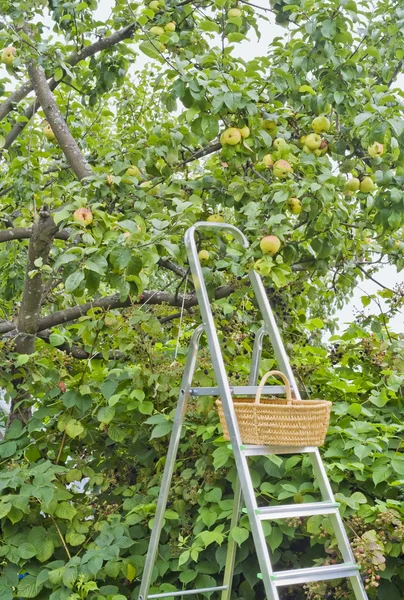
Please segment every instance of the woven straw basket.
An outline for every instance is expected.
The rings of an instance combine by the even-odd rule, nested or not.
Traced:
[[[240,433],[243,443],[261,445],[298,446],[320,446],[324,443],[330,416],[331,402],[323,400],[293,400],[289,381],[283,373],[275,370],[267,372],[263,377],[258,387],[255,398],[233,398]],[[267,379],[274,375],[278,376],[283,380],[286,390],[286,399],[275,398],[267,399],[261,399],[262,390]],[[217,400],[218,411],[223,430],[223,434],[226,441],[230,438],[221,400]]]

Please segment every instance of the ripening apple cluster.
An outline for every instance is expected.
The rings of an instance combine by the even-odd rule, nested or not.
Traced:
[[[356,192],[359,191],[363,193],[369,193],[375,190],[375,185],[372,178],[368,175],[360,178],[355,176],[351,177],[347,182],[345,193],[348,195],[351,195]],[[372,158],[376,159],[381,157],[384,152],[384,144],[377,142],[375,142],[368,147],[368,155]]]

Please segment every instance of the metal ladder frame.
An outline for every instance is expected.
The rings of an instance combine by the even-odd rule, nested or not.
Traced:
[[[233,394],[255,394],[264,334],[268,334],[280,369],[286,374],[296,398],[301,399],[299,391],[260,276],[253,270],[249,276],[262,316],[264,324],[255,336],[249,386],[230,387],[228,380],[195,241],[195,231],[204,228],[227,231],[246,249],[249,245],[247,239],[237,227],[222,223],[198,222],[185,233],[185,243],[203,324],[196,328],[191,339],[180,390],[151,536],[139,593],[139,600],[177,597],[206,592],[222,592],[221,600],[230,600],[237,544],[229,537],[223,585],[209,588],[150,594],[149,590],[173,472],[189,395],[217,395],[221,398],[237,469],[238,476],[234,491],[235,495],[230,528],[235,527],[239,519],[242,495],[248,515],[267,600],[279,600],[278,587],[302,583],[346,577],[350,580],[356,600],[368,600],[349,542],[318,448],[314,447],[258,446],[247,446],[242,443],[232,399]],[[327,514],[331,521],[344,564],[273,572],[269,552],[261,522],[266,519],[280,519],[293,516],[309,516],[315,514]],[[254,455],[283,454],[295,454],[308,453],[322,497],[322,502],[259,509],[250,475],[247,457]],[[195,368],[200,338],[203,331],[206,335],[218,388],[192,388],[192,379]],[[285,386],[265,386],[263,393],[282,393]]]

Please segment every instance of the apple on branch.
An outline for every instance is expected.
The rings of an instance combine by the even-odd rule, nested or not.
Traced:
[[[313,151],[321,147],[322,139],[320,135],[316,133],[312,133],[312,134],[307,135],[305,139],[305,146],[311,151]]]
[[[373,144],[368,147],[368,151],[369,155],[373,158],[378,158],[383,154],[384,150],[384,145],[378,142],[374,142]]]
[[[242,136],[240,131],[239,129],[234,127],[230,127],[225,130],[222,134],[220,139],[222,144],[233,145],[231,146],[238,144],[241,140]]]
[[[274,176],[278,178],[283,179],[287,178],[289,175],[293,173],[293,169],[289,162],[283,159],[282,159],[280,160],[279,160],[274,163],[273,170]]]
[[[43,132],[46,138],[50,141],[55,141],[56,139],[56,137],[50,125],[47,123],[43,129]]]
[[[280,249],[281,243],[278,237],[273,235],[268,235],[263,238],[260,242],[260,248],[264,254],[268,254],[273,257]]]
[[[222,215],[218,214],[211,214],[207,219],[208,222],[218,223],[222,223],[224,222],[224,218]]]
[[[301,213],[302,209],[302,205],[300,199],[299,199],[295,197],[291,197],[288,201],[288,206],[291,212],[296,215]]]
[[[244,139],[248,138],[250,134],[250,129],[246,124],[245,126],[239,129],[241,136]]]
[[[199,251],[198,256],[199,260],[202,262],[209,260],[209,252],[205,249],[203,249]]]
[[[327,132],[330,128],[331,124],[328,118],[324,116],[317,116],[312,122],[312,129],[317,133]]]
[[[262,162],[266,168],[272,168],[274,164],[271,154],[267,154],[263,157]]]
[[[15,48],[11,46],[4,48],[1,54],[1,62],[7,66],[10,67],[12,66],[14,61],[16,57],[16,48]]]
[[[360,183],[360,191],[363,193],[369,193],[373,191],[374,189],[374,183],[371,177],[367,176],[365,177],[364,177]]]
[[[86,227],[90,225],[93,221],[93,215],[90,209],[86,207],[80,207],[73,213],[73,217],[76,222]]]

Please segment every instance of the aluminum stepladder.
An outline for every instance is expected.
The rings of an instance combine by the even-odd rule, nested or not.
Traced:
[[[356,600],[368,600],[361,576],[352,551],[318,448],[313,447],[263,446],[243,445],[239,432],[232,399],[233,395],[255,395],[264,334],[269,336],[279,368],[286,374],[296,398],[301,397],[260,276],[254,271],[248,273],[264,323],[255,336],[249,385],[230,387],[225,368],[195,241],[195,231],[204,228],[228,231],[245,249],[249,244],[244,234],[232,225],[222,223],[200,222],[190,228],[185,234],[185,244],[203,323],[194,332],[191,339],[180,390],[153,526],[139,593],[139,600],[179,597],[211,592],[221,592],[221,600],[230,600],[237,544],[229,537],[223,585],[209,588],[173,591],[149,594],[152,576],[178,448],[189,396],[220,396],[229,432],[238,475],[234,491],[235,495],[230,529],[237,526],[243,500],[247,512],[267,600],[280,600],[278,587],[343,578],[349,578]],[[261,521],[299,517],[307,517],[313,515],[328,515],[344,562],[336,565],[279,571],[273,571],[269,552]],[[320,502],[258,508],[248,465],[248,456],[262,456],[272,454],[295,454],[308,453],[322,498]],[[196,364],[200,338],[203,331],[206,335],[218,387],[204,388],[192,388],[192,379]],[[285,393],[285,386],[264,386],[263,394]]]

